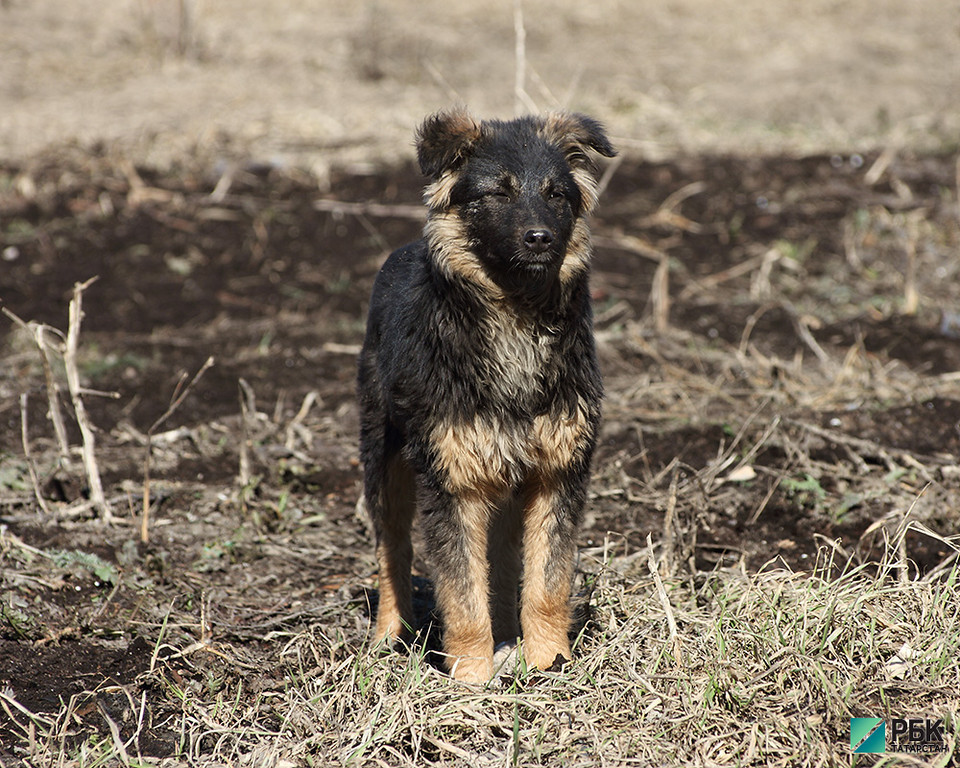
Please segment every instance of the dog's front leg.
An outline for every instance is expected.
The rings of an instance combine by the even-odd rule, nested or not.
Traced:
[[[434,496],[434,504],[424,510],[425,531],[434,563],[434,578],[437,603],[444,625],[443,646],[447,666],[453,678],[470,683],[485,683],[492,675],[493,637],[492,633],[489,596],[489,567],[487,557],[488,526],[491,512],[487,501],[479,497],[441,493]]]
[[[576,539],[584,498],[584,483],[578,476],[535,477],[528,483],[524,513],[523,554],[524,567],[521,600],[522,647],[524,658],[529,665],[541,669],[548,669],[571,658],[569,637],[570,619],[570,594],[576,550]]]

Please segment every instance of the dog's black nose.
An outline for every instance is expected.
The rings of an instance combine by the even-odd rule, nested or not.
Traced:
[[[523,238],[523,242],[526,248],[534,253],[542,253],[550,247],[553,241],[553,233],[547,229],[530,229],[525,234]]]

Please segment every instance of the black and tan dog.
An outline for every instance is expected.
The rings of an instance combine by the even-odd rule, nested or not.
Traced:
[[[576,113],[479,123],[461,110],[429,117],[419,129],[417,146],[420,169],[433,180],[424,193],[429,210],[424,238],[394,252],[382,267],[374,287],[358,376],[366,499],[375,527],[380,578],[376,639],[392,642],[411,625],[411,522],[420,509],[444,631],[444,652],[453,677],[472,683],[490,679],[494,643],[522,638],[523,655],[529,665],[545,669],[569,657],[569,601],[578,532],[601,411],[602,385],[595,354],[588,280],[591,253],[587,217],[598,196],[587,153],[616,154],[599,123]]]

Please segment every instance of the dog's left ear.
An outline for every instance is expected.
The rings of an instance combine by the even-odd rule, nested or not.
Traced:
[[[585,150],[590,149],[606,157],[614,157],[617,153],[608,138],[602,125],[596,120],[585,115],[576,113],[554,113],[545,118],[542,135],[562,149],[568,162],[573,166],[577,166],[589,164],[589,157]]]

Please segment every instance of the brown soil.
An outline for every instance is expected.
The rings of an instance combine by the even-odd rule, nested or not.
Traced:
[[[172,723],[178,689],[214,695],[239,674],[251,693],[264,692],[260,718],[270,719],[269,692],[289,684],[299,667],[284,655],[284,638],[322,622],[360,645],[365,635],[374,585],[374,561],[365,519],[354,511],[360,491],[353,364],[373,276],[388,249],[417,237],[421,178],[408,165],[364,175],[336,174],[325,197],[310,177],[258,166],[238,171],[225,195],[210,196],[222,177],[208,169],[188,168],[161,174],[78,152],[0,169],[2,306],[20,318],[64,329],[73,284],[98,275],[84,295],[81,366],[87,387],[118,394],[113,398],[87,396],[105,488],[119,522],[106,527],[81,505],[87,491],[78,455],[59,467],[38,355],[27,336],[5,318],[0,395],[0,687],[34,715],[53,715],[69,702],[71,740],[108,733],[111,720],[127,739],[138,727],[140,753],[159,756],[187,751]],[[943,534],[954,533],[960,501],[960,362],[955,157],[903,155],[872,185],[863,179],[878,157],[735,158],[707,156],[657,164],[626,159],[615,171],[595,223],[597,247],[594,292],[608,403],[582,545],[636,553],[649,535],[689,557],[692,573],[739,562],[753,570],[772,560],[796,569],[811,569],[825,540],[855,564],[880,548],[906,514]],[[186,429],[153,447],[151,541],[138,542],[146,432],[170,403],[183,374],[192,376],[211,354],[216,361],[160,430]],[[913,530],[904,539],[913,573],[925,573],[951,554],[946,543]],[[658,252],[669,259],[670,323],[656,331],[651,306]],[[21,444],[20,393],[28,393],[28,436],[50,515],[39,511]],[[0,713],[0,756],[18,755],[25,737],[9,708]],[[909,249],[915,251],[919,312],[901,314]],[[255,411],[241,419],[239,381],[255,393]],[[245,488],[236,485],[244,439],[252,467]],[[399,206],[394,212],[338,206],[337,201]],[[296,427],[293,418],[310,391],[317,402]],[[421,620],[430,620],[429,584],[421,581]],[[739,464],[754,469],[753,479],[730,479]],[[675,505],[672,527],[665,528],[664,510]],[[68,419],[72,445],[80,444],[76,425]]]

